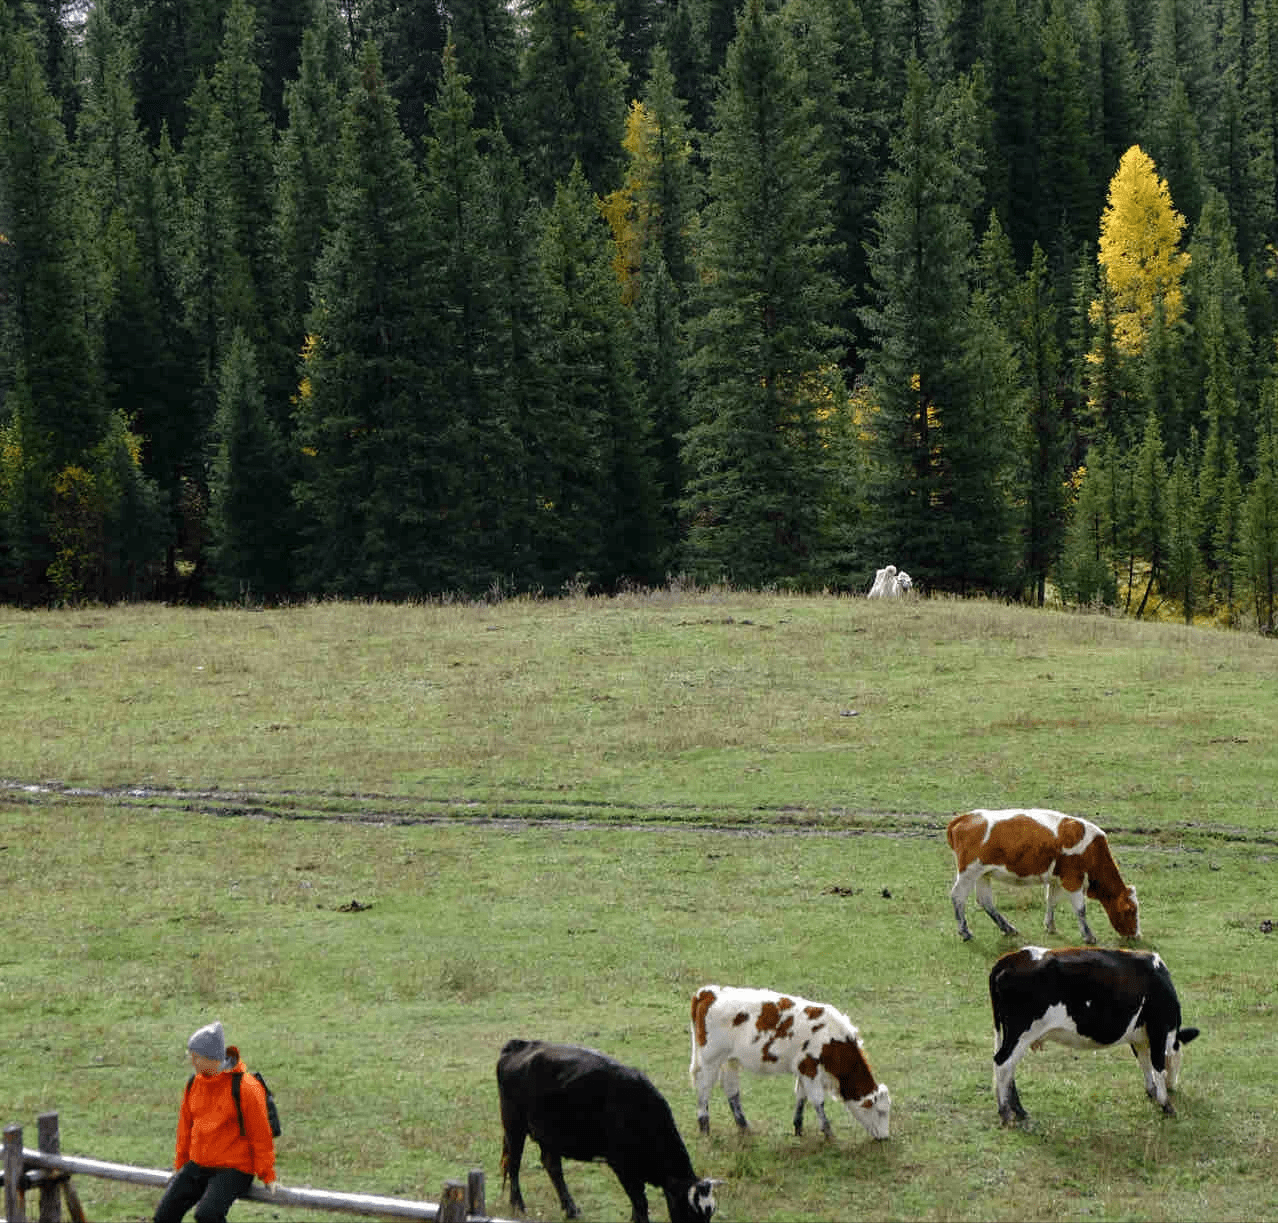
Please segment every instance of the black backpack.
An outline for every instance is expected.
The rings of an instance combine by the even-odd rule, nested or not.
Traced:
[[[268,1119],[273,1137],[279,1137],[282,1132],[278,1111],[274,1095],[261,1073],[254,1071],[253,1076],[261,1085],[265,1094]],[[241,1103],[241,1083],[244,1072],[235,1072],[232,1076],[231,1089],[237,1113],[241,1137],[246,1134]],[[186,1090],[189,1092],[195,1076],[191,1076],[188,1081]]]

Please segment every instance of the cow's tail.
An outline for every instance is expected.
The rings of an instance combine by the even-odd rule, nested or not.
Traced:
[[[994,1026],[996,1049],[1001,1046],[1003,1035],[1000,1017],[1003,1012],[1003,1008],[1000,1004],[1002,989],[1002,982],[1006,969],[1002,963],[996,962],[990,973],[989,980],[989,990]]]
[[[691,1056],[689,1071],[689,1079],[695,1085],[697,1075],[700,1069],[700,1049],[697,1039],[695,1018],[690,1024]]]
[[[713,986],[707,986],[693,994],[690,1011],[690,1025],[691,1057],[689,1071],[690,1078],[695,1084],[697,1075],[701,1067],[701,1048],[706,1039],[706,1014],[716,999],[718,989]]]

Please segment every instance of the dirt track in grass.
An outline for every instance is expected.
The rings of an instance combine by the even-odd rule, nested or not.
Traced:
[[[794,806],[707,807],[675,804],[652,805],[519,795],[498,801],[375,792],[167,788],[144,784],[94,788],[53,781],[0,780],[0,801],[58,806],[100,803],[125,808],[205,814],[226,818],[290,821],[313,820],[352,824],[397,826],[454,824],[670,830],[719,832],[745,836],[803,835],[829,837],[872,835],[899,837],[942,837],[950,816]],[[1179,829],[1172,835],[1179,840],[1187,834],[1217,842],[1278,846],[1278,836],[1232,826],[1202,824]],[[1166,839],[1167,829],[1108,826],[1109,837]]]

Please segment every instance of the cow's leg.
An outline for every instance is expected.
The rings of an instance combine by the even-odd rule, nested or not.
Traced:
[[[1054,917],[1054,911],[1057,898],[1057,886],[1054,880],[1049,878],[1045,885],[1045,928],[1046,932],[1053,935],[1057,933]]]
[[[978,902],[1005,935],[1016,935],[1020,932],[998,911],[994,904],[991,884],[988,876],[983,876],[976,882],[975,891]]]
[[[522,1125],[509,1122],[503,1116],[503,1142],[502,1165],[503,1175],[509,1178],[510,1188],[510,1201],[513,1210],[521,1214],[526,1212],[519,1181],[519,1174],[526,1134]]]
[[[1172,1042],[1166,1034],[1151,1033],[1146,1041],[1134,1041],[1131,1046],[1140,1064],[1144,1076],[1147,1095],[1160,1106],[1166,1115],[1175,1116],[1175,1110],[1169,1098],[1167,1069],[1168,1065],[1166,1049]]]
[[[625,1192],[631,1203],[632,1208],[631,1223],[649,1223],[649,1213],[644,1180],[640,1177],[636,1178],[629,1175],[623,1178],[618,1174]]]
[[[563,1174],[561,1157],[557,1152],[549,1151],[542,1147],[541,1162],[557,1192],[566,1217],[571,1219],[579,1217],[579,1211],[566,1185]]]
[[[1081,936],[1084,942],[1088,944],[1095,944],[1097,940],[1085,918],[1086,892],[1085,888],[1080,886],[1078,891],[1067,894],[1076,915],[1079,924]]]
[[[738,1127],[743,1130],[747,1128],[748,1124],[742,1109],[740,1098],[740,1092],[739,1073],[735,1066],[730,1063],[725,1063],[721,1071],[721,1080],[724,1092],[734,1119]]]
[[[793,1121],[794,1127],[794,1132],[796,1137],[801,1136],[803,1127],[803,1118],[806,1100],[806,1098],[796,1083],[796,1092],[797,1098]]]
[[[1016,1065],[1031,1045],[1030,1034],[1026,1033],[1017,1040],[1011,1039],[1010,1034],[1004,1037],[994,1056],[993,1073],[994,1089],[1000,1117],[1005,1126],[1016,1120],[1025,1120],[1027,1115],[1021,1104],[1014,1077]]]
[[[713,1087],[719,1076],[717,1063],[710,1063],[694,1058],[692,1071],[698,1099],[697,1110],[698,1126],[701,1133],[709,1134],[709,1103]]]
[[[971,890],[973,880],[964,872],[959,872],[950,893],[960,936],[965,941],[969,941],[973,937],[966,921],[965,911],[967,898]]]

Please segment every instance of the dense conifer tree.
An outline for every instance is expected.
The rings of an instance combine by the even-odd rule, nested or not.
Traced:
[[[282,442],[266,409],[263,386],[252,345],[244,331],[238,328],[232,335],[220,371],[217,407],[211,432],[210,509],[209,513],[211,586],[222,599],[244,602],[268,600],[288,592],[290,585],[290,555],[293,539],[291,524],[292,505]]]
[[[448,507],[442,496],[439,447],[451,428],[448,400],[438,382],[440,352],[427,307],[438,292],[426,279],[430,268],[420,185],[373,43],[364,46],[343,126],[333,207],[334,224],[319,263],[298,414],[297,441],[305,453],[296,497],[303,516],[300,578],[307,590],[403,598],[446,587],[449,574],[439,561],[447,540]]]
[[[541,533],[544,571],[553,578],[614,586],[623,579],[649,583],[660,576],[654,475],[649,455],[649,428],[635,382],[631,339],[612,262],[612,246],[606,225],[580,167],[575,166],[541,219],[538,252],[544,287],[545,361],[554,372],[551,390],[556,439],[546,530]]]
[[[469,80],[468,91],[473,100],[475,126],[481,130],[495,130],[515,120],[515,94],[518,83],[519,44],[513,7],[502,0],[450,0],[448,6],[450,39],[454,46],[458,71]]]
[[[1262,631],[1273,632],[1278,626],[1278,526],[1278,463],[1272,430],[1265,430],[1258,441],[1256,474],[1247,490],[1242,509],[1238,543],[1237,570],[1239,583],[1249,593],[1256,624]]]
[[[1162,584],[1169,596],[1180,602],[1186,625],[1193,622],[1198,606],[1202,561],[1199,545],[1200,527],[1193,475],[1187,453],[1181,452],[1173,459],[1167,491],[1167,530],[1165,572]]]
[[[426,188],[423,201],[431,245],[430,258],[438,273],[438,299],[434,310],[441,333],[441,384],[449,389],[453,414],[443,467],[451,473],[448,498],[454,526],[448,544],[457,589],[481,592],[510,580],[520,506],[508,495],[519,479],[517,431],[509,395],[509,367],[503,342],[503,311],[498,261],[502,243],[491,202],[494,187],[492,168],[480,147],[485,135],[474,127],[474,106],[451,44],[445,48],[439,96],[428,115],[430,135],[425,145]]]
[[[821,156],[829,176],[826,193],[831,213],[831,270],[846,287],[863,286],[867,277],[865,239],[879,198],[878,163],[881,132],[871,71],[872,45],[857,0],[788,0],[781,10],[782,27],[795,45],[790,53],[805,73],[805,92],[816,104],[823,150]],[[864,338],[851,292],[838,322],[849,336],[849,350],[843,364],[858,370],[863,363]]]
[[[3,55],[9,70],[0,90],[0,215],[3,219],[4,299],[7,365],[3,384],[18,390],[10,417],[8,497],[8,572],[20,597],[41,599],[47,594],[46,574],[53,559],[52,520],[55,481],[67,468],[82,464],[107,431],[108,419],[100,373],[100,286],[94,274],[98,265],[85,259],[79,243],[87,237],[76,178],[56,103],[49,91],[29,36],[6,31]]]
[[[988,307],[969,312],[969,283],[973,268],[973,238],[968,218],[980,193],[980,156],[972,136],[978,125],[978,108],[969,86],[961,81],[937,88],[916,59],[909,66],[909,86],[870,257],[876,302],[867,319],[876,343],[867,369],[877,409],[872,426],[873,469],[868,544],[878,557],[896,556],[917,579],[954,588],[1005,583],[1009,574],[988,555],[979,565],[971,554],[956,552],[951,522],[980,513],[973,497],[991,497],[986,509],[996,527],[984,544],[1001,554],[1007,524],[1005,474],[1008,430],[993,428],[990,380],[1007,385],[1005,341],[990,322]],[[983,462],[989,484],[978,494],[976,481]]]
[[[218,57],[222,36],[222,20],[231,0],[115,0],[121,10],[116,23],[137,28],[138,63],[135,77],[139,118],[153,145],[158,139],[165,128],[179,150],[184,143],[191,99],[200,76],[210,74]]]
[[[1051,285],[1046,255],[1036,244],[1030,266],[1015,292],[1011,330],[1019,354],[1028,400],[1025,461],[1026,468],[1023,533],[1023,570],[1032,602],[1044,604],[1048,578],[1055,570],[1062,546],[1066,516],[1067,467],[1070,450],[1070,438],[1064,414],[1063,387],[1056,307],[1051,297]]]
[[[662,43],[669,59],[677,93],[687,104],[690,126],[697,132],[706,133],[710,130],[717,82],[728,48],[736,34],[737,12],[741,5],[735,0],[676,0],[667,16]]]
[[[326,6],[319,7],[315,23],[304,33],[298,77],[286,86],[287,127],[281,132],[276,151],[274,245],[279,262],[279,334],[296,355],[302,346],[314,272],[331,221],[330,198],[336,171],[342,116],[342,100],[350,88],[350,71],[340,44],[340,30]]]
[[[1114,525],[1111,516],[1111,503],[1107,494],[1110,483],[1109,465],[1112,459],[1105,444],[1099,444],[1088,451],[1080,485],[1076,490],[1066,530],[1060,563],[1055,571],[1063,599],[1073,606],[1112,605],[1118,602],[1113,553]]]
[[[692,380],[692,420],[684,455],[687,480],[688,566],[713,581],[725,576],[746,584],[811,581],[824,490],[817,414],[838,405],[842,391],[836,363],[843,340],[836,326],[844,293],[830,269],[826,150],[788,38],[760,0],[748,0],[727,58],[710,147],[710,201],[706,213],[706,268],[689,369]]]
[[[680,532],[679,506],[683,493],[681,438],[686,425],[686,381],[682,370],[688,297],[695,273],[693,258],[699,188],[683,103],[675,94],[673,78],[664,48],[656,47],[642,103],[633,105],[627,127],[626,147],[629,160],[624,186],[610,196],[604,207],[614,234],[623,298],[629,304],[639,391],[647,418],[660,507],[660,566],[663,571],[674,563]]]
[[[529,18],[528,41],[523,57],[517,139],[531,186],[545,202],[552,198],[555,184],[567,177],[574,164],[579,164],[591,189],[601,196],[618,187],[621,169],[628,72],[617,50],[618,33],[610,0],[535,0]]]
[[[441,72],[441,59],[447,36],[444,7],[436,0],[366,0],[359,6],[361,39],[371,39],[377,46],[389,92],[396,101],[399,126],[410,139],[416,156],[426,133],[426,111],[435,99]]]

